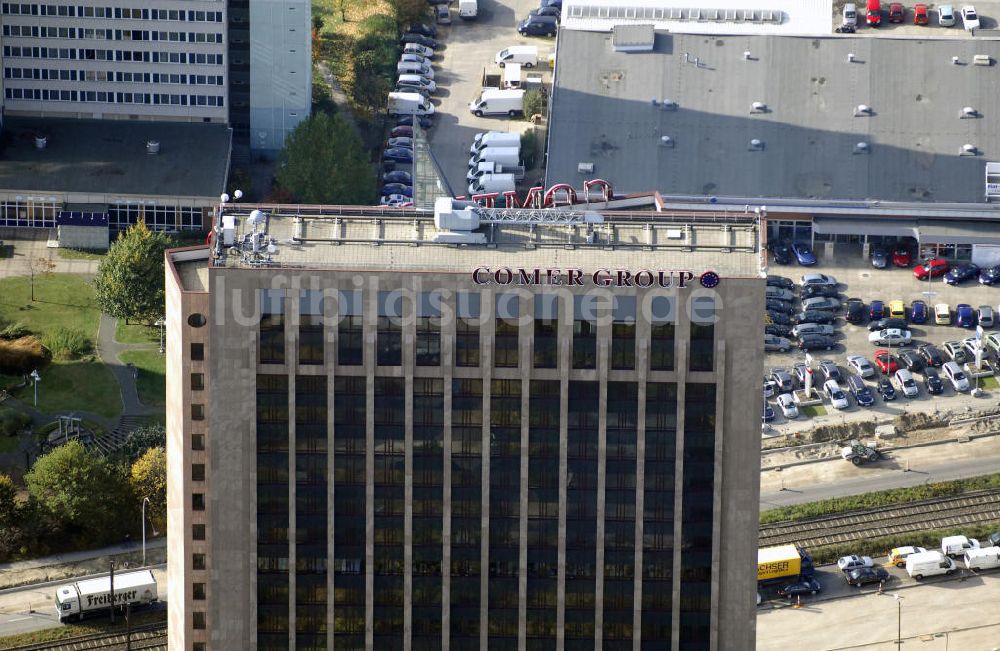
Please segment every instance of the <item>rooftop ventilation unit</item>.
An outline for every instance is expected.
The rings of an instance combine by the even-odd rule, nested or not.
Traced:
[[[856,57],[854,53],[853,52],[847,54],[847,62],[851,63],[854,62]]]
[[[148,140],[146,143],[146,150],[148,154],[160,154],[160,142],[156,140]]]
[[[757,101],[752,103],[750,114],[757,113],[766,113],[768,109],[766,103]]]
[[[966,106],[962,109],[960,117],[961,119],[965,119],[978,118],[979,114],[977,110],[973,107]]]
[[[752,60],[752,56],[750,51],[746,49],[743,53],[743,60],[747,61]]]
[[[870,106],[864,104],[860,104],[855,108],[854,117],[866,117],[871,116],[872,110]]]
[[[668,98],[662,98],[661,104],[662,110],[669,111],[676,110],[678,106],[676,102]]]
[[[960,154],[962,156],[974,156],[978,155],[978,150],[976,146],[971,144],[964,144],[961,149]]]
[[[612,27],[612,49],[616,52],[649,52],[653,51],[655,36],[653,24],[619,24]]]
[[[667,148],[674,148],[674,140],[669,136],[664,135],[660,137],[660,145]]]
[[[751,139],[748,147],[749,151],[763,151],[764,147],[764,142],[759,139]]]
[[[953,65],[958,65],[960,62],[960,58],[957,56],[952,56],[951,61]]]
[[[869,153],[869,146],[867,142],[857,142],[854,147],[853,154],[865,154]]]
[[[973,58],[974,65],[991,66],[992,64],[992,59],[990,55],[982,54],[976,54]]]
[[[595,166],[593,162],[579,162],[577,169],[578,173],[585,174],[593,174]]]

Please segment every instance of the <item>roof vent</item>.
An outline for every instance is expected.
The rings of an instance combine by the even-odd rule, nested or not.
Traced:
[[[973,58],[974,65],[992,66],[992,59],[990,55],[982,54],[976,54]]]
[[[854,62],[856,59],[856,55],[852,52],[847,54],[847,62],[850,63]]]
[[[764,113],[768,112],[768,108],[765,102],[754,101],[752,104],[750,113]]]
[[[651,101],[651,105],[655,107],[659,104],[659,100],[656,98],[652,98]]]
[[[743,53],[743,59],[747,61],[748,61],[752,60],[752,56],[750,51],[746,49]]]
[[[855,117],[863,117],[870,116],[872,112],[870,105],[860,104],[856,107],[854,114]]]
[[[39,134],[35,136],[34,140],[36,149],[41,150],[46,149],[47,145],[47,136]]]
[[[853,154],[865,154],[869,153],[869,146],[867,142],[862,141],[855,144]]]
[[[594,172],[595,166],[593,162],[579,162],[577,169],[578,173],[585,174],[590,174]]]
[[[978,150],[976,146],[972,144],[964,144],[961,149],[960,155],[965,156],[975,156],[978,154]]]
[[[664,147],[670,148],[674,148],[674,140],[669,136],[664,135],[660,137],[660,145]]]
[[[654,24],[619,24],[612,27],[612,50],[618,52],[652,52],[655,40]]]
[[[953,65],[959,65],[960,61],[959,57],[957,56],[952,56],[951,61]]]
[[[750,140],[748,149],[751,151],[763,151],[764,147],[764,142],[758,138]]]
[[[967,107],[963,107],[960,117],[962,119],[978,118],[979,114],[977,110],[973,107],[965,106]]]
[[[157,140],[148,140],[146,144],[146,150],[148,154],[160,154],[160,142]]]
[[[676,102],[671,99],[667,98],[663,98],[661,102],[661,106],[663,110],[667,111],[676,110],[678,106]]]

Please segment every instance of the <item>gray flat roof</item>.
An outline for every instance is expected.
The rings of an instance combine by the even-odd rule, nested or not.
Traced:
[[[657,190],[666,195],[934,202],[983,203],[985,188],[985,162],[1000,160],[1000,130],[994,127],[1000,112],[1000,41],[970,38],[924,40],[892,38],[740,36],[732,37],[657,33],[653,53],[619,53],[612,50],[610,33],[560,30],[549,139],[547,185],[564,181],[579,187],[584,179],[597,177],[612,181],[616,194]],[[991,65],[972,65],[976,54],[990,55]],[[964,143],[976,146],[977,155],[959,156]],[[963,107],[974,107],[979,117],[960,119]],[[594,163],[594,173],[578,173],[579,163]],[[857,106],[870,106],[871,113],[856,118]],[[868,153],[854,153],[858,142],[868,143]],[[751,152],[750,141],[761,140],[763,149]],[[754,101],[767,105],[764,111],[751,112]],[[663,135],[672,139],[672,147],[660,144]],[[665,111],[664,98],[677,104]]]
[[[223,191],[228,167],[231,135],[230,129],[223,124],[105,120],[81,120],[13,117],[4,119],[0,155],[0,188],[11,190],[94,193],[184,197],[217,197]],[[148,139],[160,142],[160,154],[148,154],[145,147]],[[47,135],[47,147],[42,151],[35,147],[35,135],[39,133]]]

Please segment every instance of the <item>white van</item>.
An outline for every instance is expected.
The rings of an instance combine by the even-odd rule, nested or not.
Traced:
[[[520,88],[522,84],[521,77],[521,64],[515,63],[511,63],[504,68],[503,81],[503,87],[508,89],[515,88]]]
[[[943,575],[941,574],[949,575],[955,571],[956,567],[955,562],[950,558],[938,551],[928,551],[909,555],[906,559],[906,571],[909,576],[919,581],[928,576]]]
[[[518,166],[520,158],[520,147],[495,147],[491,146],[485,148],[478,152],[469,160],[469,169],[477,168],[480,163],[485,162],[494,162],[504,166]]]
[[[992,547],[967,550],[964,556],[964,561],[967,569],[972,570],[992,569],[1000,567],[1000,547]]]
[[[496,193],[501,193],[516,190],[516,184],[514,174],[486,174],[472,181],[468,187],[469,194]]]
[[[396,115],[434,115],[434,106],[420,94],[415,92],[390,92],[388,95],[388,113]]]
[[[469,103],[469,111],[478,117],[486,115],[500,115],[504,114],[513,117],[523,113],[523,99],[525,91],[521,89],[504,90],[494,89],[484,89],[480,97]]]
[[[509,47],[502,50],[495,55],[495,62],[502,68],[509,63],[517,63],[526,68],[531,68],[537,64],[538,56],[538,50],[537,46],[518,45]]]
[[[979,540],[967,538],[965,535],[957,535],[942,538],[941,545],[941,550],[944,555],[955,556],[963,555],[967,550],[980,548]]]
[[[470,149],[470,154],[475,154],[488,146],[497,147],[520,147],[521,137],[520,133],[515,133],[496,131],[487,131],[489,132],[479,133],[474,137],[474,141]]]

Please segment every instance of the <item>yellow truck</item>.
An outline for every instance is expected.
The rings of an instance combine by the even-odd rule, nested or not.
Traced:
[[[806,550],[789,543],[788,545],[763,548],[758,549],[758,582],[768,582],[786,579],[794,579],[800,576],[809,577],[815,574],[812,559]]]

